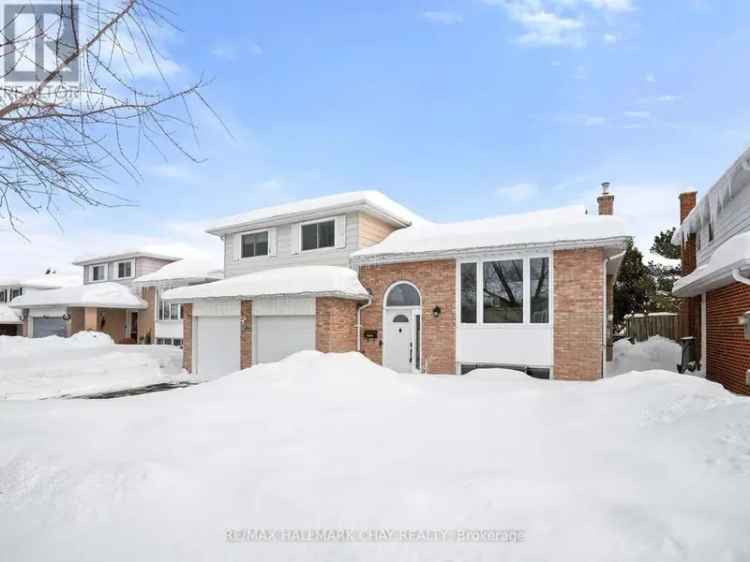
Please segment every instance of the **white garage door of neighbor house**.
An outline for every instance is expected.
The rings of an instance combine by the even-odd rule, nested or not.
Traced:
[[[62,318],[46,318],[38,317],[33,319],[32,337],[37,338],[46,337],[54,335],[62,337],[66,337],[66,321]]]
[[[213,317],[209,316],[201,316],[196,318],[196,337],[194,338],[195,368],[196,375],[202,378],[214,378],[240,370],[240,318],[236,316]]]
[[[255,330],[255,363],[265,363],[278,361],[293,353],[304,350],[315,350],[315,316],[259,316],[255,318],[256,323]]]

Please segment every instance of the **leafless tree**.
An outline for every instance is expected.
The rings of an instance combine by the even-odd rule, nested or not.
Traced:
[[[19,232],[18,207],[36,211],[55,210],[61,197],[86,205],[98,206],[124,203],[100,187],[113,179],[113,170],[125,171],[133,179],[139,179],[138,158],[144,150],[163,152],[174,149],[191,160],[198,160],[182,143],[186,132],[198,139],[191,106],[201,105],[213,113],[201,93],[206,84],[202,78],[178,88],[173,88],[164,67],[167,60],[157,45],[155,34],[179,31],[170,22],[175,15],[155,0],[49,0],[45,16],[38,4],[20,2],[22,8],[9,9],[5,4],[0,46],[2,53],[0,92],[0,220]],[[144,66],[153,75],[151,80],[142,80]],[[49,4],[54,8],[50,18]]]

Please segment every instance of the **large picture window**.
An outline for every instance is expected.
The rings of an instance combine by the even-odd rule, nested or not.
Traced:
[[[242,241],[242,247],[241,254],[242,258],[247,258],[259,256],[268,256],[268,231],[242,235],[241,239]]]
[[[477,263],[462,263],[460,268],[461,282],[460,288],[461,294],[461,323],[477,323]]]
[[[163,300],[160,292],[159,296],[158,319],[161,320],[178,320],[182,319],[182,305],[180,304],[170,303]]]
[[[335,247],[335,221],[334,219],[321,222],[302,225],[301,231],[302,241],[302,250],[304,251],[331,247]]]
[[[530,271],[531,285],[530,289],[531,310],[530,319],[531,323],[549,323],[549,258],[532,258],[530,261]]]
[[[483,305],[484,323],[523,323],[523,303],[524,283],[523,260],[517,259],[515,260],[494,261],[484,262],[483,267],[484,280]]]

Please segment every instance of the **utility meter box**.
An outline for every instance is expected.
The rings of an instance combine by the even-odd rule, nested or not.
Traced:
[[[741,319],[742,322],[744,326],[744,333],[745,339],[750,340],[750,311],[747,311]]]

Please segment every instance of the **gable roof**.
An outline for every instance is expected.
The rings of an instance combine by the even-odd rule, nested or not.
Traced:
[[[306,199],[275,206],[256,209],[245,213],[231,216],[218,220],[205,231],[211,234],[218,235],[238,229],[262,225],[279,224],[296,220],[304,220],[328,214],[355,211],[363,211],[378,217],[395,226],[407,226],[420,220],[419,216],[380,192],[370,190],[350,192],[310,199]]]
[[[614,254],[623,250],[628,239],[624,221],[616,216],[587,215],[584,206],[572,206],[520,214],[499,216],[485,219],[450,223],[436,223],[423,221],[406,228],[395,231],[380,243],[357,251],[352,256],[355,263],[391,261],[407,261],[410,255],[423,259],[427,257],[437,258],[466,252],[499,249],[510,249],[548,246],[561,249],[598,246],[611,246]]]
[[[111,253],[79,257],[72,264],[82,266],[117,260],[122,260],[143,257],[163,260],[174,261],[180,260],[182,258],[150,251],[138,249],[125,249],[115,251]]]

